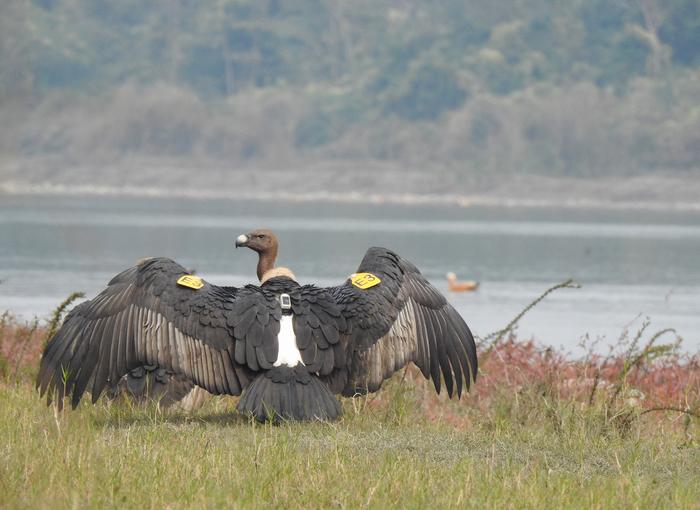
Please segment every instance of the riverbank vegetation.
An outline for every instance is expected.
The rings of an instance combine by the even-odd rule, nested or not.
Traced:
[[[354,169],[378,164],[397,169],[428,169],[444,177],[460,194],[521,175],[588,178],[663,173],[685,177],[697,175],[700,152],[700,9],[694,0],[653,0],[540,2],[394,2],[296,2],[225,0],[207,4],[162,0],[147,3],[50,0],[11,0],[0,7],[0,46],[3,52],[0,80],[0,152],[6,178],[57,182],[67,180],[75,166],[89,168],[73,180],[98,184],[102,173],[117,172],[125,183],[138,184],[144,159],[161,161],[160,177],[167,180],[172,162],[224,175],[238,168],[283,169],[316,165],[318,175],[342,161]],[[31,162],[12,174],[14,160]]]
[[[607,354],[589,343],[587,354],[577,358],[515,338],[512,326],[480,340],[480,375],[469,396],[457,402],[438,395],[414,368],[398,374],[377,394],[343,401],[344,417],[336,423],[259,425],[235,413],[235,397],[213,397],[195,413],[159,409],[156,403],[140,407],[128,401],[83,403],[74,411],[59,412],[39,400],[32,383],[50,324],[39,321],[23,322],[6,313],[0,322],[0,504],[3,508],[108,507],[184,508],[197,507],[426,508],[482,507],[491,508],[528,508],[550,506],[573,508],[690,508],[700,498],[700,357],[683,350],[673,330],[654,331],[648,320],[637,331],[625,331]]]

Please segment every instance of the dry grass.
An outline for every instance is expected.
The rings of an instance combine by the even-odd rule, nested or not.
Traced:
[[[22,323],[5,313],[0,324],[0,508],[112,507],[175,508],[201,507],[422,508],[482,507],[491,508],[691,508],[700,500],[700,448],[699,443],[700,375],[698,355],[680,354],[673,332],[652,333],[647,322],[638,332],[623,334],[616,348],[605,356],[591,353],[577,360],[510,336],[482,350],[480,377],[469,396],[457,402],[438,395],[413,367],[397,375],[377,394],[343,401],[344,418],[333,424],[287,424],[277,427],[252,423],[234,413],[235,398],[215,398],[195,414],[103,401],[94,406],[84,401],[77,410],[60,413],[40,402],[31,384],[48,328],[38,321]]]

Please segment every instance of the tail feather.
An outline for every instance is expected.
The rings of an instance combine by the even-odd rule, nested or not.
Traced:
[[[330,391],[327,385],[314,374],[310,374],[302,364],[292,368],[284,366],[276,367],[259,375],[245,391],[238,405],[238,410],[243,413],[250,414],[260,422],[269,421],[277,423],[283,420],[309,421],[318,420],[333,420],[339,417],[341,413],[340,404]]]

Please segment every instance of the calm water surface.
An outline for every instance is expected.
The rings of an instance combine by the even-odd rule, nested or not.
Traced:
[[[647,315],[654,329],[675,327],[684,338],[687,350],[700,348],[700,215],[691,213],[654,213],[535,209],[442,208],[424,206],[303,204],[131,198],[77,197],[0,197],[0,307],[25,316],[46,316],[67,294],[78,289],[93,297],[115,274],[144,256],[160,255],[172,258],[216,284],[241,285],[254,280],[255,255],[247,250],[233,250],[234,237],[256,227],[270,227],[280,235],[280,264],[292,267],[301,281],[334,286],[355,270],[368,246],[387,246],[415,263],[430,280],[445,292],[476,333],[482,336],[503,326],[528,303],[549,286],[573,276],[584,288],[558,291],[527,315],[518,329],[522,337],[534,337],[538,342],[574,350],[585,334],[612,344],[626,326],[635,329]],[[461,278],[478,280],[483,284],[477,293],[448,294],[444,274],[453,270]]]

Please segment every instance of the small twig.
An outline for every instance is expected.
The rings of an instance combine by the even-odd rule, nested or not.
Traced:
[[[650,345],[649,342],[638,358],[631,363],[628,363],[629,358],[633,355],[644,333],[651,324],[650,320],[647,316],[636,334],[634,338],[630,343],[626,351],[623,356],[624,361],[622,377],[624,378],[631,367],[638,362],[639,359]],[[656,339],[652,338],[651,343]]]
[[[596,367],[596,371],[588,402],[589,407],[593,405],[594,400],[596,392],[600,382],[601,374],[602,370],[606,367],[607,359],[606,359],[601,366]]]
[[[692,411],[688,409],[679,408],[675,407],[654,407],[652,408],[646,409],[639,414],[642,415],[652,412],[666,411],[677,412],[683,413],[700,419],[700,413]]]
[[[405,381],[410,367],[409,364],[407,364],[404,369],[402,377],[400,381],[400,385],[403,385],[404,381]]]
[[[58,329],[58,326],[62,319],[65,309],[72,304],[76,300],[86,297],[83,292],[73,292],[62,302],[59,305],[53,312],[48,327],[46,341],[52,338]]]
[[[630,361],[628,361],[629,357],[633,355],[634,348],[638,343],[643,333],[651,323],[647,320],[639,331],[632,343],[631,347],[626,352],[622,371],[618,377],[618,382],[615,390],[609,400],[609,406],[612,406],[614,402],[621,392],[629,373],[636,368],[639,368],[644,360],[655,351],[654,343],[663,335],[670,332],[676,333],[675,329],[669,328],[661,330],[655,333],[645,345],[643,349]],[[661,353],[670,351],[673,347],[665,346],[658,346],[663,349],[656,349]]]
[[[659,331],[653,335],[642,351],[633,359],[625,373],[628,373],[632,369],[641,364],[641,362],[650,355],[653,354],[661,355],[671,351],[674,349],[674,344],[666,344],[654,347],[653,345],[659,337],[667,333],[672,333],[677,334],[675,328],[668,328]]]
[[[482,344],[488,343],[488,344],[485,350],[487,352],[491,350],[501,341],[505,334],[512,330],[522,317],[550,294],[556,290],[563,288],[579,288],[582,286],[572,279],[569,279],[548,289],[542,294],[527,306],[501,330],[491,333],[482,339]]]

